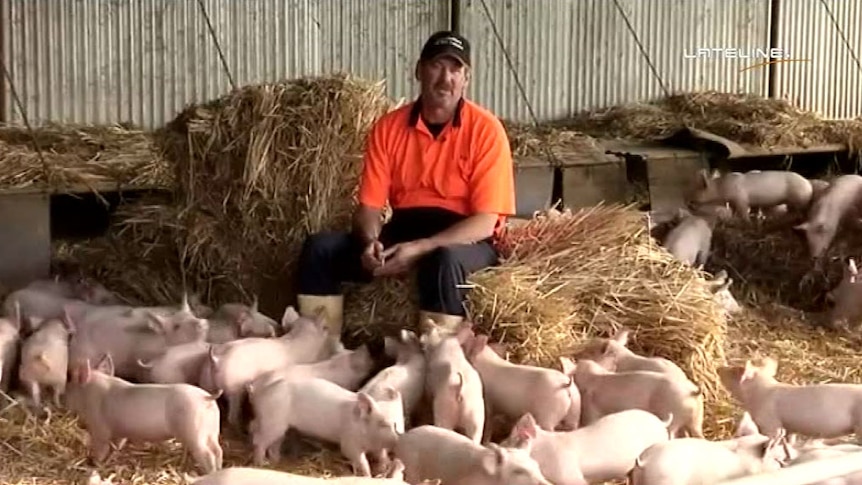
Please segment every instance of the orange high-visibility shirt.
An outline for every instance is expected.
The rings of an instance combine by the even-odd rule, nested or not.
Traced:
[[[462,100],[453,119],[435,139],[421,118],[419,101],[412,103],[386,114],[377,121],[369,134],[360,184],[359,201],[366,206],[380,209],[388,201],[393,209],[417,207],[439,207],[467,216],[479,213],[493,213],[499,216],[496,235],[505,224],[506,217],[515,214],[515,198],[513,162],[508,136],[500,120],[489,111],[468,100]]]

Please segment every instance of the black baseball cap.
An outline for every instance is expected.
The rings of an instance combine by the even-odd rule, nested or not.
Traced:
[[[465,65],[470,66],[470,44],[466,38],[452,31],[440,31],[431,35],[424,45],[420,55],[420,61],[430,60],[442,55],[447,55],[455,58]]]

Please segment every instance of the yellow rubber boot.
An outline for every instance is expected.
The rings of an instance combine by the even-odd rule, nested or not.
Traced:
[[[341,336],[343,321],[343,307],[344,297],[341,295],[328,295],[324,296],[316,295],[303,295],[301,294],[297,296],[298,311],[300,315],[307,317],[314,317],[321,308],[324,309],[328,326],[332,335]]]

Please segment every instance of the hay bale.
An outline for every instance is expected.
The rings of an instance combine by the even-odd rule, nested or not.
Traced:
[[[842,143],[858,156],[862,151],[862,120],[827,120],[815,113],[802,110],[782,99],[765,98],[757,95],[704,91],[677,94],[644,103],[635,103],[582,112],[557,124],[598,137],[616,137],[658,141],[686,127],[692,127],[716,134],[741,144],[767,148],[778,147],[804,147],[821,144]]]
[[[508,344],[513,362],[559,367],[558,356],[572,354],[589,337],[611,333],[622,325],[637,331],[632,348],[648,355],[659,355],[677,362],[703,389],[710,403],[723,399],[726,394],[719,384],[715,368],[724,361],[723,347],[726,329],[725,317],[713,299],[702,274],[678,262],[651,240],[643,214],[628,207],[596,207],[553,218],[537,217],[525,224],[508,229],[500,248],[505,260],[500,266],[478,272],[469,279],[476,286],[468,296],[469,314],[480,330],[489,333],[493,340]],[[347,296],[345,326],[352,332],[377,332],[381,329],[355,329],[368,321],[368,314],[355,306],[373,307],[385,315],[375,321],[403,322],[412,320],[416,307],[407,304],[408,281],[390,282],[383,280]],[[385,305],[391,306],[388,311],[380,309]]]
[[[182,296],[184,287],[181,260],[177,245],[177,212],[168,199],[160,196],[151,196],[119,205],[112,216],[112,222],[107,233],[99,237],[78,241],[57,241],[54,245],[52,263],[55,274],[80,274],[92,277],[101,282],[131,303],[139,305],[157,305],[176,304]],[[204,292],[204,289],[188,284],[189,293]]]
[[[707,267],[714,272],[725,268],[734,280],[734,293],[738,299],[756,307],[763,303],[774,302],[809,312],[820,312],[826,309],[825,294],[840,282],[847,259],[852,256],[858,260],[862,257],[862,235],[853,229],[840,231],[820,264],[815,264],[808,254],[807,243],[802,235],[792,229],[799,221],[790,216],[768,218],[763,220],[753,219],[749,222],[736,218],[719,221],[713,231],[711,259]]]
[[[60,191],[76,186],[92,186],[98,184],[117,184],[123,186],[173,187],[173,175],[152,135],[143,131],[117,126],[94,126],[47,124],[35,129],[32,135],[24,126],[7,125],[0,127],[0,158],[3,162],[0,172],[0,187],[12,189],[30,188],[35,187]],[[33,135],[43,157],[33,148]]]
[[[86,479],[93,467],[87,465],[86,433],[79,427],[77,419],[67,413],[55,411],[46,419],[38,419],[16,406],[0,414],[0,439],[4,444],[4,451],[0,456],[0,475],[6,485],[70,485],[76,483],[86,483]],[[194,461],[175,440],[160,444],[128,445],[121,451],[116,451],[103,466],[96,468],[103,480],[112,477],[113,484],[130,483],[156,485],[186,485],[183,474],[198,475],[202,474],[195,467]],[[282,462],[266,467],[303,475],[324,476],[350,474],[349,462],[330,446],[296,456],[284,456]],[[251,448],[248,443],[233,436],[223,436],[220,441],[224,451],[224,466],[248,466]]]
[[[568,159],[590,157],[600,159],[604,157],[604,150],[595,139],[583,133],[577,131],[564,129],[546,124],[537,126],[509,121],[503,121],[509,140],[515,164],[516,166],[525,159],[534,158],[547,159],[549,150],[557,161],[562,161]],[[549,164],[554,159],[548,159]]]
[[[385,95],[383,82],[371,82],[344,75],[339,75],[246,86],[210,102],[188,107],[159,134],[175,166],[178,183],[180,224],[185,228],[181,250],[187,259],[189,272],[199,281],[221,279],[226,283],[219,292],[205,296],[213,300],[235,300],[249,292],[259,294],[262,311],[281,312],[292,296],[292,267],[302,241],[309,232],[349,227],[367,132],[375,121],[394,106]]]

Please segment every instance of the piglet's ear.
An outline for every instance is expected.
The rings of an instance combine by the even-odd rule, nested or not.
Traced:
[[[369,395],[363,392],[359,392],[357,395],[357,400],[355,409],[355,413],[358,418],[362,419],[366,419],[371,412],[373,407],[373,402]]]
[[[531,413],[526,413],[519,419],[514,428],[515,434],[519,440],[531,440],[536,438],[537,432],[537,423]]]

